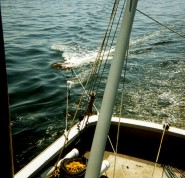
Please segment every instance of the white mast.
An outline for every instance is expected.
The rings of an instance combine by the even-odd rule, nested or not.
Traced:
[[[111,120],[114,104],[115,99],[119,84],[120,76],[121,76],[123,63],[127,49],[128,49],[129,40],[135,13],[138,0],[127,0],[125,11],[120,30],[120,32],[116,46],[116,48],[113,60],[111,66],[106,87],[104,94],[98,121],[95,132],[91,149],[90,156],[87,167],[85,178],[98,178],[99,176],[102,162],[106,143],[109,130],[110,126]]]

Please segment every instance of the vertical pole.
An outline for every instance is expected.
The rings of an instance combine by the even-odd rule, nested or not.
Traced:
[[[125,11],[120,30],[113,60],[111,66],[106,87],[104,94],[98,121],[95,132],[91,149],[90,156],[87,167],[85,178],[98,178],[100,173],[100,170],[103,158],[105,147],[109,130],[111,121],[116,94],[118,89],[119,81],[121,76],[123,63],[127,49],[128,49],[129,40],[135,13],[138,0],[128,0],[126,6]]]
[[[0,171],[0,177],[5,178],[13,178],[14,174],[13,165],[13,160],[12,155],[13,157],[12,148],[11,127],[10,122],[9,106],[8,95],[7,77],[6,72],[5,53],[4,47],[3,32],[2,24],[1,9],[1,3],[0,6],[0,79],[1,77],[0,82]]]

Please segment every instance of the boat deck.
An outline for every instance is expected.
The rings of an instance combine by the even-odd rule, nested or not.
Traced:
[[[104,159],[108,161],[110,163],[110,167],[108,169],[103,175],[108,178],[114,178],[112,177],[121,178],[169,178],[169,174],[165,171],[164,170],[162,165],[158,164],[157,165],[155,169],[154,174],[153,173],[154,168],[154,163],[144,160],[128,156],[120,154],[117,154],[116,161],[115,172],[114,170],[115,158],[115,157],[114,153],[110,152],[105,152],[104,157]],[[177,172],[173,172],[177,178],[182,178],[181,174],[176,171]],[[88,153],[84,156],[88,158],[89,154],[90,153]],[[115,173],[115,175],[114,176],[114,171]],[[152,173],[153,175],[153,177],[152,177]]]

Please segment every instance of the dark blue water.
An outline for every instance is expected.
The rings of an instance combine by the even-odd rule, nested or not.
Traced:
[[[66,61],[75,66],[78,74],[84,82],[87,78],[89,70],[89,64],[93,61],[96,56],[105,32],[111,12],[113,1],[109,0],[93,0],[89,1],[85,0],[68,1],[60,0],[34,0],[30,1],[18,0],[1,0],[2,11],[8,78],[11,117],[13,137],[15,168],[15,172],[23,166],[57,138],[61,135],[65,126],[66,98],[66,89],[67,81],[72,81],[73,83],[71,90],[70,109],[74,111],[76,99],[75,98],[81,94],[82,89],[77,79],[75,79],[70,71],[62,71],[52,67],[51,64],[58,61]],[[130,54],[128,62],[124,99],[124,117],[133,118],[162,123],[165,118],[174,126],[185,129],[185,40],[137,12],[133,28],[130,45]],[[153,1],[144,0],[139,2],[138,9],[144,12],[180,33],[185,34],[185,1],[180,0],[172,1],[173,0]],[[121,88],[120,88],[114,112],[114,116],[119,113],[118,107],[120,102]]]

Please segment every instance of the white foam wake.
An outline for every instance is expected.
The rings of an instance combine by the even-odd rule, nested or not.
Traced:
[[[56,64],[56,67],[58,67],[62,69],[63,66],[64,71],[66,69],[74,68],[89,64],[95,62],[96,59],[98,54],[98,51],[90,51],[82,49],[75,49],[75,46],[71,47],[72,46],[68,46],[57,44],[51,46],[51,49],[54,50],[63,52],[62,55],[62,57],[66,60],[62,62],[60,62],[54,63]],[[104,52],[104,59],[106,59],[108,55],[113,53],[114,49],[109,50],[111,51],[108,50]],[[108,59],[110,59],[109,57]]]

